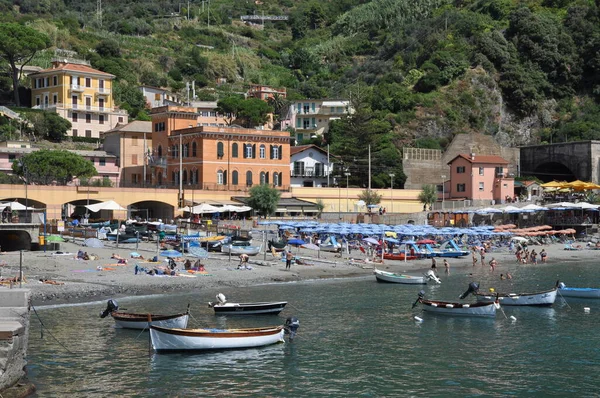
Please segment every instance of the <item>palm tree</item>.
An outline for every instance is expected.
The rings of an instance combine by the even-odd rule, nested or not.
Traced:
[[[418,197],[419,201],[424,204],[424,211],[427,207],[429,204],[430,210],[433,203],[437,202],[437,191],[435,185],[423,185]]]

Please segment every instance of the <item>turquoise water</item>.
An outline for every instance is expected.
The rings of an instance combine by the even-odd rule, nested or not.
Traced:
[[[481,267],[456,269],[448,276],[442,276],[442,285],[411,286],[376,283],[374,277],[349,280],[335,280],[220,290],[232,301],[265,301],[286,299],[290,303],[279,317],[216,317],[206,305],[219,292],[200,289],[196,294],[124,299],[119,300],[120,306],[131,311],[180,312],[191,302],[193,319],[190,326],[229,327],[247,327],[280,324],[290,315],[296,315],[302,324],[295,342],[256,349],[195,354],[149,354],[147,333],[112,328],[112,320],[97,317],[104,303],[67,307],[37,309],[38,313],[52,334],[73,353],[66,352],[47,332],[41,340],[39,323],[33,316],[29,352],[29,374],[41,397],[173,396],[334,397],[430,396],[459,397],[484,396],[597,396],[600,389],[598,366],[600,362],[600,302],[571,299],[566,303],[561,299],[551,308],[503,307],[507,317],[516,316],[515,323],[499,312],[496,319],[459,318],[430,315],[410,307],[422,288],[430,298],[453,300],[466,289],[471,280],[480,281],[482,288],[494,287],[499,291],[523,292],[551,288],[558,278],[573,286],[600,286],[600,271],[595,263],[564,263],[545,266],[510,266],[514,281],[499,281],[499,274],[508,268],[500,267],[494,275]],[[414,322],[415,314],[424,319],[422,323]],[[585,315],[583,307],[590,307],[590,313]]]

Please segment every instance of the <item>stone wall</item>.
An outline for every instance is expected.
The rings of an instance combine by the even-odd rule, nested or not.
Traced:
[[[28,344],[30,291],[27,289],[12,289],[0,288],[0,395],[8,388],[14,385],[25,375],[26,357]]]

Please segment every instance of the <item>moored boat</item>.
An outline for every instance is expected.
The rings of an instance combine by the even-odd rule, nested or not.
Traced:
[[[394,273],[381,270],[377,269],[374,269],[374,273],[377,281],[380,282],[394,283],[407,284],[427,284],[428,280],[433,280],[438,283],[442,283],[432,270],[430,270],[425,274],[421,276],[415,276],[403,274]]]
[[[567,287],[563,282],[557,282],[558,289],[560,295],[564,297],[579,298],[600,299],[600,288],[587,288]]]
[[[276,315],[280,313],[288,303],[286,301],[274,302],[265,302],[239,303],[227,302],[226,298],[221,292],[217,296],[217,302],[209,302],[208,306],[214,309],[215,315],[250,315],[265,314]]]
[[[213,350],[236,349],[259,347],[284,342],[284,326],[278,326],[257,328],[241,329],[199,329],[167,328],[151,325],[150,332],[152,348],[157,352],[174,351],[196,351]]]
[[[478,302],[485,302],[490,303],[498,300],[501,305],[510,306],[551,306],[555,301],[557,293],[557,289],[555,288],[550,290],[532,293],[521,293],[517,294],[513,293],[488,293],[478,292],[474,293]]]
[[[189,320],[189,305],[187,311],[184,313],[168,315],[141,313],[131,313],[120,311],[118,311],[118,303],[114,300],[108,300],[107,307],[100,315],[101,319],[109,315],[114,319],[116,328],[136,329],[141,330],[149,328],[149,316],[151,320],[151,324],[162,327],[179,328],[186,328]]]
[[[383,258],[387,260],[395,260],[399,261],[412,260],[416,260],[418,257],[416,255],[412,255],[403,253],[384,253]]]
[[[421,291],[417,300],[413,305],[413,309],[418,303],[422,304],[424,311],[438,314],[456,316],[492,317],[495,317],[497,308],[500,308],[500,304],[496,302],[489,303],[479,302],[469,304],[465,304],[457,302],[449,302],[434,300],[426,300],[424,297],[424,291]]]

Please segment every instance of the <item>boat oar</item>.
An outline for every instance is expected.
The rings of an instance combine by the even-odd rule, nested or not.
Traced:
[[[418,293],[418,297],[416,301],[412,304],[412,305],[413,310],[416,306],[424,297],[425,292],[422,290]]]
[[[499,308],[505,317],[505,319],[509,319],[508,318],[505,313],[502,307],[499,302],[499,295],[497,292],[496,298],[496,302],[495,300],[494,304],[498,310]]]

